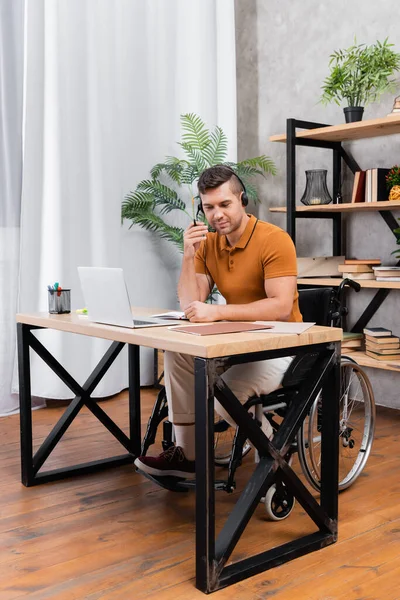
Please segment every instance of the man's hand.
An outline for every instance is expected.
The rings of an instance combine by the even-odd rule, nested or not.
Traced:
[[[218,305],[212,305],[197,301],[193,301],[186,307],[185,312],[185,316],[192,322],[211,322],[220,320],[219,310]]]
[[[183,239],[184,245],[184,255],[187,257],[194,257],[195,253],[198,249],[202,241],[206,239],[206,235],[208,231],[208,227],[200,222],[195,226],[193,223],[185,230]]]

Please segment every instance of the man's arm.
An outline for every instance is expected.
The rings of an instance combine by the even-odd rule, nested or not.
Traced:
[[[289,319],[293,306],[294,297],[297,286],[297,280],[295,276],[287,276],[268,279],[264,280],[264,286],[267,298],[246,304],[208,305],[201,302],[195,301],[190,302],[184,310],[186,315],[191,322],[206,322],[222,320],[236,321],[243,320],[253,321],[257,320],[286,321]]]
[[[204,302],[210,293],[210,284],[206,274],[196,274],[195,270],[194,257],[196,252],[200,245],[201,241],[205,240],[208,229],[206,225],[200,224],[195,226],[192,224],[184,231],[184,252],[181,271],[178,286],[178,295],[181,308],[184,312],[188,305],[194,301]]]

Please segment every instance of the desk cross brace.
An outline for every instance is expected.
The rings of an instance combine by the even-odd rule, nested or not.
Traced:
[[[61,479],[78,474],[86,474],[108,468],[130,463],[140,454],[140,392],[139,369],[139,347],[128,344],[129,366],[129,437],[119,428],[91,396],[93,392],[121,351],[125,344],[121,342],[113,342],[85,383],[81,386],[75,380],[32,333],[31,329],[40,329],[34,326],[17,323],[19,373],[21,437],[21,459],[22,481],[25,486]],[[126,454],[38,473],[41,468],[84,405],[93,413],[93,414],[121,444],[129,452]],[[34,351],[70,389],[76,396],[34,455],[33,452],[31,397],[30,349]]]
[[[196,586],[204,592],[209,593],[255,574],[331,544],[337,540],[338,468],[338,431],[339,421],[338,402],[339,394],[340,350],[337,344],[322,345],[307,346],[309,352],[317,349],[320,353],[312,372],[303,384],[295,401],[288,407],[286,415],[272,442],[267,438],[258,425],[217,373],[222,365],[220,360],[195,359],[196,387],[196,539]],[[319,531],[225,567],[228,560],[262,497],[277,478],[284,482],[289,492],[294,495],[317,526]],[[258,451],[260,460],[217,538],[215,538],[215,518],[214,459],[214,395]],[[319,504],[291,468],[284,457],[322,387],[322,432],[321,498]],[[275,357],[275,353],[258,352],[251,355],[252,360],[262,360]],[[224,359],[229,364],[241,361],[237,356]],[[302,353],[304,349],[294,349],[293,354]],[[277,350],[276,355],[282,355],[283,351]]]

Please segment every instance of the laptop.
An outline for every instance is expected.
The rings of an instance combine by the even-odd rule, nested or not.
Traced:
[[[90,321],[111,325],[133,328],[163,326],[167,326],[171,325],[171,320],[166,320],[133,315],[131,310],[131,306],[122,268],[84,267],[78,267],[78,272],[82,289],[85,305],[88,310],[88,317]]]

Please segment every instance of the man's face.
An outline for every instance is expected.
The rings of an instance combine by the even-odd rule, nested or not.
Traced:
[[[242,204],[241,198],[236,195],[231,191],[229,181],[216,188],[207,190],[207,192],[201,196],[204,213],[210,226],[220,235],[228,235],[240,229],[246,216],[245,210]]]

